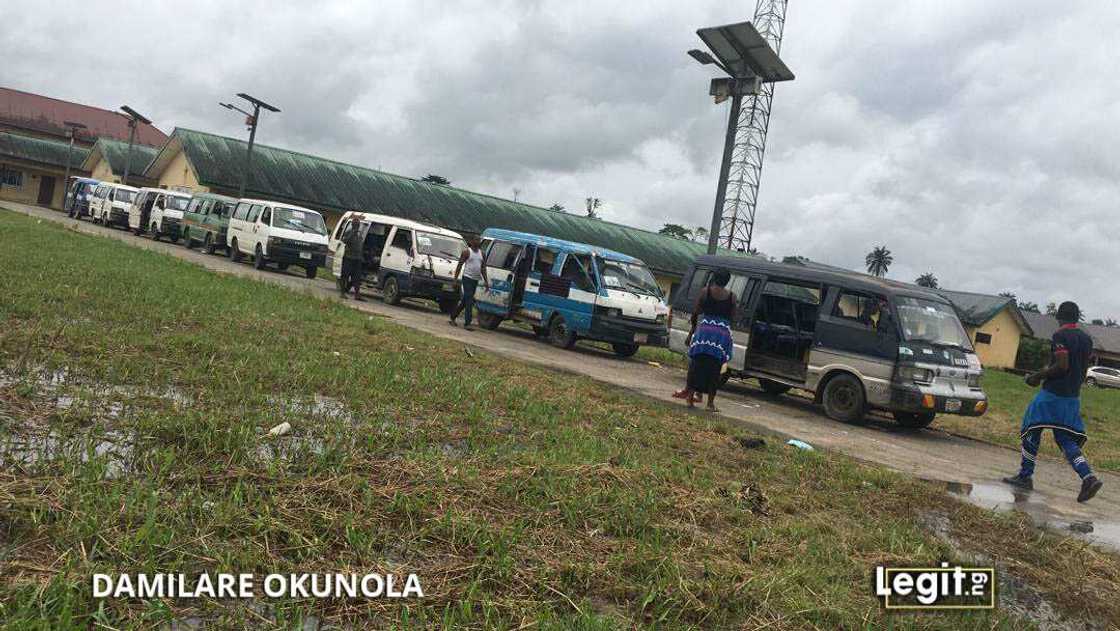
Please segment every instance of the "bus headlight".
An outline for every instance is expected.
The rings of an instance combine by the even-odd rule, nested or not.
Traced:
[[[900,381],[911,381],[918,384],[928,384],[932,383],[934,376],[933,371],[929,369],[912,366],[903,366],[898,368],[898,377]]]

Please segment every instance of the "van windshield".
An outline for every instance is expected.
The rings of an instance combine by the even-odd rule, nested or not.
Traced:
[[[967,334],[962,326],[956,313],[950,305],[939,302],[909,297],[897,297],[895,303],[904,337],[908,341],[924,342],[937,346],[948,346],[971,352],[973,348]]]
[[[609,289],[617,289],[642,294],[661,297],[661,291],[652,274],[644,265],[640,264],[607,259],[596,257],[597,265],[605,287]]]
[[[280,207],[275,207],[273,215],[272,227],[287,229],[325,236],[327,231],[323,218],[317,213],[309,211]]]
[[[419,254],[436,256],[452,260],[458,260],[463,249],[463,242],[453,237],[431,233],[418,232],[416,236],[417,247]]]
[[[186,210],[190,202],[190,198],[186,197],[168,196],[166,208],[174,210]]]

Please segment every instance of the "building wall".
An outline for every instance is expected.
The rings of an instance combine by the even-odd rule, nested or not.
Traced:
[[[109,162],[99,155],[92,167],[90,177],[105,182],[120,183],[120,177],[113,175]]]
[[[23,173],[21,186],[15,188],[4,183],[0,188],[0,200],[7,200],[36,206],[41,183],[43,177],[53,177],[55,181],[53,195],[50,208],[61,209],[63,201],[65,185],[63,181],[65,173],[63,169],[55,169],[32,166],[17,162],[0,159],[5,168]],[[72,170],[71,175],[82,175]]]
[[[208,192],[208,188],[200,185],[184,154],[181,150],[168,164],[157,180],[156,186],[171,189],[185,189],[196,193],[201,192]]]
[[[967,332],[972,340],[978,356],[983,366],[993,368],[1013,368],[1020,343],[1021,330],[1018,324],[1006,307],[982,326],[978,328],[966,327]],[[976,333],[985,333],[991,336],[991,342],[987,344],[976,342]]]

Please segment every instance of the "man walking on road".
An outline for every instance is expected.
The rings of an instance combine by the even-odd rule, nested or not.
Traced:
[[[364,301],[360,294],[360,289],[363,277],[363,258],[364,240],[361,229],[361,219],[356,215],[352,217],[348,233],[343,239],[344,246],[344,256],[342,266],[342,277],[340,281],[340,289],[342,297],[345,298],[348,290],[352,287],[355,301]]]
[[[480,240],[476,237],[471,237],[468,241],[468,249],[462,253],[453,277],[458,277],[462,270],[461,287],[462,297],[450,315],[449,323],[453,326],[457,326],[456,320],[459,314],[465,309],[464,328],[469,331],[472,327],[473,311],[475,296],[479,280],[483,282],[486,289],[490,287],[483,262],[483,256],[480,249]]]
[[[1077,502],[1087,502],[1101,489],[1102,483],[1093,473],[1080,448],[1087,439],[1080,411],[1080,389],[1089,365],[1093,339],[1076,325],[1080,319],[1079,307],[1075,303],[1067,301],[1059,306],[1057,316],[1060,326],[1052,337],[1052,359],[1049,366],[1026,377],[1026,383],[1033,387],[1042,384],[1042,389],[1028,406],[1021,427],[1022,451],[1021,470],[1016,476],[1004,478],[1005,483],[1024,489],[1033,489],[1032,477],[1043,430],[1051,428],[1056,442],[1083,482]]]

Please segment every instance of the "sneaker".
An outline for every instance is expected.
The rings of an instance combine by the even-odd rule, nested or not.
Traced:
[[[1084,503],[1093,497],[1101,488],[1104,484],[1094,475],[1090,475],[1083,480],[1081,488],[1077,500],[1080,503]]]
[[[474,331],[474,328],[470,325],[464,325],[464,330],[469,331]]]
[[[359,295],[355,295],[353,299],[360,302],[364,302],[365,300],[366,299]]]
[[[451,326],[453,326],[457,327],[458,325],[455,319],[454,320],[453,318],[448,321]]]
[[[1033,490],[1033,480],[1029,477],[1024,477],[1017,475],[1003,478],[1003,482],[1016,487],[1027,490]]]

